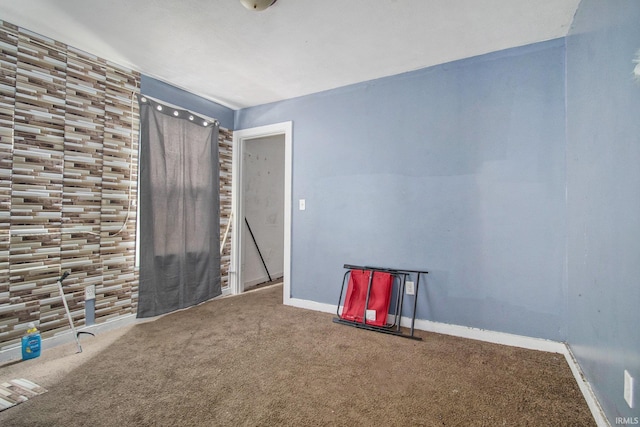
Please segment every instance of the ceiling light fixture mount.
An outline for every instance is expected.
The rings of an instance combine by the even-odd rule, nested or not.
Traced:
[[[241,4],[246,8],[250,10],[261,11],[266,9],[274,4],[278,0],[240,0]]]

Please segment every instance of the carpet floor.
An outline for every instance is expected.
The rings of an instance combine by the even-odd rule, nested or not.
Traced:
[[[215,300],[144,323],[133,325],[106,344],[100,345],[100,336],[83,338],[84,353],[73,354],[73,347],[67,346],[64,373],[50,378],[29,378],[28,371],[37,372],[38,365],[46,363],[47,349],[40,358],[0,368],[0,373],[15,375],[23,363],[28,369],[21,376],[45,387],[50,391],[0,413],[0,426],[315,426],[587,426],[596,425],[563,356],[420,331],[421,342],[335,324],[331,315],[282,305],[282,286],[272,286],[237,296]]]

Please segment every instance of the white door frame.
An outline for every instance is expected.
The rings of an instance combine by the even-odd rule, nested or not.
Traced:
[[[283,296],[285,304],[290,300],[291,249],[292,175],[292,121],[233,131],[232,172],[232,213],[233,211],[231,242],[231,263],[229,271],[229,279],[231,294],[238,294],[244,292],[244,283],[242,271],[242,246],[244,229],[243,182],[243,157],[246,141],[254,139],[278,135],[283,135],[285,140],[284,203],[284,254],[283,277]]]

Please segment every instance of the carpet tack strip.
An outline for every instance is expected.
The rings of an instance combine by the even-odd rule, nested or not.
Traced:
[[[0,384],[0,411],[3,411],[18,404],[26,401],[31,398],[44,393],[48,391],[40,386],[26,379],[15,379],[10,381]]]

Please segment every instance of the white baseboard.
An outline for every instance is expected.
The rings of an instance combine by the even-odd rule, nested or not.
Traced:
[[[472,339],[499,344],[535,350],[564,354],[566,348],[564,343],[550,340],[488,330],[464,326],[443,323],[425,320],[416,319],[414,327],[419,330]],[[289,298],[285,303],[292,306],[302,308],[328,313],[337,314],[337,306],[330,304],[320,303],[312,301],[293,298]],[[406,327],[411,327],[411,319],[404,316],[401,319],[401,326]]]
[[[286,298],[284,304],[300,308],[309,309],[309,310],[323,312],[336,314],[336,306],[330,304],[320,303],[308,300],[304,300],[295,298]]]
[[[610,427],[611,425],[605,415],[603,410],[592,389],[591,386],[584,375],[580,366],[572,352],[569,346],[565,344],[564,356],[582,393],[598,427]]]
[[[519,335],[452,324],[448,324],[426,320],[416,319],[415,324],[415,328],[420,330],[459,337],[473,339],[498,344],[534,350],[563,354],[565,348],[564,343],[556,341]],[[401,326],[410,327],[411,318],[401,317]]]
[[[102,333],[128,325],[136,322],[136,314],[130,314],[98,324],[76,328],[76,332],[89,332],[95,334]],[[57,334],[52,337],[49,337],[42,340],[42,345],[43,351],[56,346],[74,341],[74,337],[71,329]],[[2,363],[22,358],[22,354],[21,343],[0,351],[0,363]]]
[[[599,427],[611,427],[591,387],[583,375],[579,365],[566,343],[550,340],[463,326],[418,319],[415,319],[414,328],[418,330],[477,340],[498,344],[565,355],[567,362],[596,422]],[[337,314],[337,309],[335,305],[293,298],[285,299],[285,304],[301,308],[328,313]],[[411,327],[411,319],[407,317],[401,317],[401,327]]]

